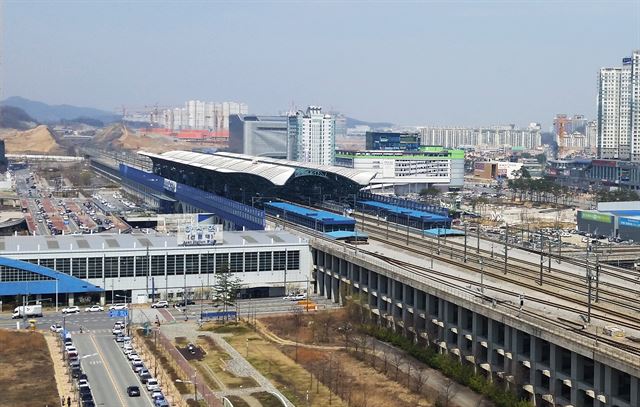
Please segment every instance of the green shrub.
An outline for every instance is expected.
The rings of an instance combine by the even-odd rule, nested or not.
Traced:
[[[446,376],[460,384],[468,387],[474,391],[487,397],[498,407],[527,407],[531,405],[528,401],[518,399],[516,394],[488,381],[481,375],[475,373],[472,366],[463,364],[453,355],[437,353],[432,347],[424,347],[416,344],[408,338],[389,329],[371,325],[364,325],[360,327],[363,332],[380,340],[403,350],[413,357],[431,367],[442,372]],[[436,406],[441,405],[441,400],[436,400]]]

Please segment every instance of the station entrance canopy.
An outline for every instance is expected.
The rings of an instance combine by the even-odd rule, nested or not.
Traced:
[[[78,278],[35,264],[23,261],[0,257],[0,296],[51,294],[58,293],[62,294],[67,293],[84,293],[101,292],[105,290]]]
[[[359,190],[369,185],[377,173],[372,171],[361,171],[343,167],[318,165],[271,158],[221,152],[210,154],[182,151],[171,151],[160,154],[141,151],[138,153],[151,159],[153,163],[153,173],[173,181],[186,184],[233,200],[251,205],[264,199],[281,198],[289,200],[316,201],[327,199],[337,199],[358,193]]]

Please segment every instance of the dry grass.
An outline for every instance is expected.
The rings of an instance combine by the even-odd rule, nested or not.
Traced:
[[[225,351],[219,348],[211,338],[207,337],[198,337],[197,344],[207,351],[202,360],[191,360],[190,363],[198,368],[199,372],[203,374],[212,389],[221,388],[214,378],[208,376],[214,376],[228,388],[234,389],[239,388],[246,388],[257,387],[258,383],[251,377],[240,377],[232,374],[226,370],[226,364],[231,358]]]
[[[38,332],[15,331],[9,330],[0,330],[0,406],[13,407],[54,406],[58,405],[60,401],[55,380],[53,362],[43,335]]]
[[[330,396],[327,387],[313,379],[313,386],[311,374],[293,360],[285,355],[278,347],[244,326],[227,326],[214,329],[218,331],[222,331],[231,334],[225,338],[239,352],[261,373],[274,384],[276,388],[296,406],[306,406],[306,393],[308,389],[312,389],[309,394],[309,407],[327,407]],[[331,406],[342,407],[347,405],[333,394]],[[249,340],[249,351],[247,356],[247,340]]]

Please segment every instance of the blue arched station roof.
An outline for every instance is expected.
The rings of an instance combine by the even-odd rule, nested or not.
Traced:
[[[0,257],[0,266],[6,267],[33,273],[50,278],[51,279],[20,281],[4,281],[0,280],[0,296],[6,296],[26,294],[34,295],[37,294],[55,294],[57,284],[57,292],[61,294],[68,293],[91,293],[104,291],[103,289],[87,282],[83,280],[51,269],[27,262],[11,259],[4,257]]]

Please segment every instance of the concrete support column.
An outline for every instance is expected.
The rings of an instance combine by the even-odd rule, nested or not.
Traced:
[[[68,306],[74,306],[74,301],[75,297],[73,293],[69,293],[68,296]]]
[[[640,404],[640,378],[634,377],[632,375],[630,385],[631,394],[630,392],[630,405],[633,406],[639,406]]]
[[[612,370],[610,366],[605,366],[604,369],[604,394],[606,395],[606,399],[609,400],[611,399],[613,392],[613,390],[615,387],[614,379],[612,375]]]
[[[571,354],[571,381],[572,385],[570,393],[571,397],[570,401],[572,405],[577,405],[578,399],[578,394],[579,390],[578,387],[579,377],[583,377],[582,376],[581,372],[583,368],[582,360],[577,353],[573,352]]]
[[[605,393],[604,384],[604,378],[602,375],[603,369],[601,363],[594,360],[594,390],[597,395]],[[596,400],[594,404],[595,406],[599,406],[601,404]]]
[[[556,372],[558,368],[558,353],[556,345],[550,342],[550,359],[549,366],[551,375],[549,381],[549,391],[556,399],[560,394],[560,390],[556,384],[557,376]]]
[[[539,340],[536,336],[531,336],[530,345],[530,352],[531,356],[530,361],[531,365],[529,382],[534,386],[534,388],[540,385],[540,383],[536,381],[536,372],[538,368],[538,364],[537,362],[540,358],[540,347]]]
[[[102,291],[100,294],[99,302],[101,306],[105,306],[106,304],[106,292]]]
[[[457,328],[458,332],[457,339],[457,346],[460,351],[460,358],[464,358],[466,352],[463,351],[464,347],[463,345],[464,345],[466,341],[462,327],[463,313],[463,307],[459,306],[458,305],[457,312],[457,322],[458,320]]]
[[[407,294],[408,290],[413,289],[405,284],[399,283],[401,286],[402,297],[401,301],[402,305],[401,314],[402,320],[404,324],[405,330],[412,325],[411,317],[411,313],[408,312],[407,307],[412,307],[414,304],[407,304],[407,300],[408,296]]]
[[[478,371],[478,357],[480,353],[480,348],[481,346],[479,342],[479,334],[480,330],[479,315],[475,312],[473,312],[472,317],[472,347],[471,352],[473,357],[475,361],[474,366],[474,372],[477,373]]]

